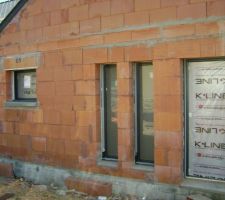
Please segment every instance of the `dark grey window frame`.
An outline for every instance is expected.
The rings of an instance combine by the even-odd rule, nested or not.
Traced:
[[[100,92],[101,112],[101,158],[102,160],[111,161],[117,161],[118,159],[118,153],[116,157],[114,156],[109,156],[107,150],[107,138],[106,136],[107,132],[106,128],[107,124],[106,125],[107,117],[106,116],[107,112],[106,108],[106,104],[107,98],[106,100],[105,83],[105,68],[108,66],[112,66],[112,65],[116,67],[116,64],[112,64],[114,63],[110,64],[104,64],[100,65]],[[118,149],[118,143],[116,148]],[[118,132],[117,135],[118,137]]]
[[[134,89],[134,108],[135,118],[134,116],[135,124],[135,149],[134,154],[135,160],[135,164],[145,165],[150,166],[154,166],[154,160],[152,161],[153,160],[144,161],[140,159],[140,126],[139,115],[138,111],[140,110],[140,100],[138,97],[140,96],[139,85],[140,87],[139,73],[140,73],[139,69],[142,65],[143,64],[150,64],[153,68],[153,63],[151,62],[138,62],[133,64]],[[154,151],[154,148],[153,149]]]
[[[29,69],[25,70],[26,69],[22,70],[17,70],[12,73],[15,75],[13,75],[14,93],[14,97],[13,101],[17,101],[30,102],[36,102],[37,100],[37,98],[22,98],[18,97],[18,83],[17,78],[20,73],[29,72],[35,72],[36,74],[36,69]]]

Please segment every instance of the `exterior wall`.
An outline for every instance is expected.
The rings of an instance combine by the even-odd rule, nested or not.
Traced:
[[[184,181],[183,164],[184,155],[183,96],[183,61],[188,58],[212,58],[225,56],[225,0],[110,0],[30,0],[22,10],[1,34],[0,41],[0,51],[3,58],[0,82],[0,106],[1,131],[0,138],[0,151],[2,155],[21,160],[109,175],[126,177],[171,184],[180,184]],[[154,169],[138,169],[134,164],[134,148],[132,62],[152,61],[154,68],[154,96],[155,164]],[[99,77],[100,65],[106,63],[117,63],[118,89],[118,148],[119,156],[117,165],[108,167],[103,163],[99,163],[100,146],[100,102]],[[9,88],[10,76],[4,69],[9,68],[15,69],[18,64],[14,63],[14,58],[22,56],[26,58],[33,52],[40,52],[39,65],[37,71],[37,92],[39,105],[36,109],[4,107],[4,102],[11,96]],[[21,63],[32,62],[28,60]]]

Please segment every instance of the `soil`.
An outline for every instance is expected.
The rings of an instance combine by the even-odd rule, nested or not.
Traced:
[[[96,200],[94,199],[101,200],[136,200],[137,198],[133,196],[117,196],[119,195],[108,197],[109,198],[103,197],[95,197],[89,196],[86,194],[73,190],[61,190],[55,186],[35,185],[22,179],[6,179],[0,178],[0,200]]]

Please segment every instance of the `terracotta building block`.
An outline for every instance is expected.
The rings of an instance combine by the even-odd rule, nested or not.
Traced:
[[[118,128],[122,128],[129,129],[133,127],[133,117],[129,114],[131,113],[120,113],[120,111],[117,115],[118,124]]]
[[[9,121],[19,121],[19,115],[17,110],[11,109],[5,109],[3,115],[4,120]]]
[[[76,80],[74,81],[78,80],[82,80],[83,78],[83,69],[82,65],[73,65],[72,68],[72,80]]]
[[[60,2],[61,6],[61,10],[62,9],[73,7],[80,5],[80,4],[79,0],[64,0]]]
[[[160,79],[162,77],[181,77],[183,72],[182,71],[182,63],[180,59],[165,59],[163,60],[154,60],[153,64],[154,66],[154,75],[155,79]]]
[[[9,178],[14,178],[13,167],[13,165],[12,164],[4,163],[0,163],[0,176],[1,176]]]
[[[59,155],[64,155],[65,153],[65,144],[64,140],[60,139],[47,139],[47,153]]]
[[[63,62],[65,65],[78,64],[82,64],[82,50],[78,49],[65,49],[67,50],[63,50]]]
[[[74,125],[75,123],[75,112],[71,111],[67,111],[63,110],[65,111],[61,111],[61,121],[62,125]]]
[[[91,35],[93,36],[88,36],[80,38],[80,46],[88,46],[102,44],[104,43],[104,39],[102,35]]]
[[[124,21],[125,25],[129,26],[140,25],[145,24],[149,24],[149,13],[147,12],[135,12],[131,13],[125,14],[125,19]]]
[[[99,65],[91,64],[87,64],[89,65],[83,65],[83,79],[86,80],[94,80],[99,79],[100,74],[99,71],[100,71],[99,67],[100,69]]]
[[[55,10],[59,10],[61,5],[60,2],[62,0],[49,0],[48,2],[48,6],[43,6],[43,10],[47,12],[50,11]]]
[[[135,31],[132,32],[132,40],[146,40],[150,39],[159,38],[160,36],[160,29],[158,28],[150,28],[152,29],[148,29]]]
[[[37,76],[37,80],[38,82],[43,81],[52,81],[54,80],[54,76],[53,69],[49,68],[39,68],[36,70]]]
[[[65,140],[65,155],[76,156],[78,157],[80,153],[81,146],[81,142],[76,140]]]
[[[130,113],[133,109],[133,101],[132,97],[128,96],[118,96],[118,100],[117,102],[118,112],[126,112]]]
[[[87,5],[82,5],[69,8],[69,21],[75,21],[84,20],[88,18],[88,5],[86,4]]]
[[[195,3],[197,4],[192,4],[181,6],[180,5],[177,9],[177,17],[178,19],[193,18],[191,19],[198,18],[202,18],[206,17],[206,3]]]
[[[125,146],[128,148],[133,149],[134,145],[134,140],[133,135],[134,130],[132,129],[126,128],[128,129],[119,129],[118,132],[118,145]]]
[[[61,117],[60,112],[56,110],[48,109],[49,110],[44,110],[44,122],[48,124],[60,124],[61,122]]]
[[[106,30],[118,28],[122,27],[124,24],[124,15],[122,14],[117,14],[119,15],[115,15],[103,17],[101,19],[101,28],[103,31]]]
[[[53,96],[55,93],[55,83],[53,82],[39,82],[37,86],[37,91],[36,91],[38,96],[40,95]]]
[[[154,96],[154,112],[162,112],[177,113],[182,112],[182,96],[180,95],[156,95],[158,96]]]
[[[165,183],[171,183],[172,171],[171,167],[165,166],[155,166],[155,176],[158,182]]]
[[[100,109],[100,97],[98,96],[85,96],[85,110],[92,111],[96,111]]]
[[[190,36],[195,34],[195,25],[189,24],[187,25],[181,25],[169,27],[165,27],[163,30],[163,35],[165,38],[176,37],[186,36]]]
[[[75,84],[75,94],[78,95],[95,95],[99,94],[99,81],[97,80],[93,81],[95,80],[88,80],[86,81],[76,81]]]
[[[111,33],[104,36],[104,43],[112,43],[125,42],[131,40],[131,32],[129,31],[124,31],[126,32]]]
[[[63,97],[65,98],[61,98],[61,95],[55,95],[54,98],[54,108],[57,110],[71,111],[73,107],[73,99],[74,95],[72,94],[68,95],[64,95]]]
[[[110,15],[110,1],[101,1],[103,2],[98,2],[90,3],[89,6],[89,17],[91,18],[95,17],[104,16]]]
[[[66,10],[56,10],[50,13],[50,23],[51,25],[55,25],[60,24],[67,23],[69,19],[68,18],[68,10],[64,9]]]
[[[85,97],[83,96],[74,96],[73,99],[73,110],[77,111],[80,110],[84,110],[86,106],[85,99]]]
[[[56,95],[73,95],[75,93],[74,89],[74,85],[73,81],[59,81],[61,82],[57,82],[56,81],[55,86]]]
[[[220,30],[220,24],[218,23],[213,22],[211,23],[200,23],[196,24],[196,34],[198,35],[202,35],[217,34],[219,32],[221,32],[225,30]]]
[[[223,39],[220,39],[216,40],[216,56],[223,56],[225,53],[225,49],[224,40]]]
[[[44,137],[32,137],[32,150],[40,152],[46,152],[46,138]]]
[[[111,3],[111,13],[112,15],[122,13],[128,13],[134,11],[134,1],[132,0],[122,0],[124,1],[116,0],[112,0]]]
[[[161,166],[168,166],[168,150],[164,148],[160,147],[162,148],[155,148],[154,152],[155,164],[156,166],[160,165]]]
[[[103,182],[94,180],[86,179],[88,180],[76,179],[72,177],[68,177],[65,181],[65,184],[68,189],[75,189],[75,190],[83,192],[93,196],[110,196],[112,193],[112,184],[110,183]]]
[[[133,91],[132,84],[132,79],[119,79],[118,81],[118,85],[117,94],[120,95],[132,95]]]
[[[182,139],[183,135],[182,132],[169,132],[170,130],[173,131],[173,130],[177,131],[179,130],[175,130],[175,128],[172,129],[174,130],[162,128],[161,130],[156,129],[158,128],[156,126],[155,131],[155,148],[162,148],[169,150],[169,149],[178,150],[178,151],[183,149],[183,144]],[[172,124],[171,126],[173,126]]]
[[[188,4],[188,0],[182,0],[176,1],[178,0],[161,0],[161,7],[165,7],[176,6]]]
[[[77,36],[78,35],[80,30],[79,27],[79,22],[75,21],[76,22],[72,22],[61,24],[60,27],[61,31],[60,29],[60,34],[62,39],[65,38],[65,39]],[[76,40],[74,40],[72,45],[72,42],[71,45],[73,47],[79,46],[76,44]]]
[[[108,60],[109,64],[111,62],[123,62],[124,60],[124,48],[122,47],[111,47],[113,48],[109,48],[108,51]]]
[[[57,40],[61,38],[61,26],[59,25],[54,25],[52,26],[48,26],[43,28],[43,39],[46,40],[50,41],[53,40]]]
[[[35,42],[42,41],[43,37],[43,32],[42,28],[38,28],[36,29],[28,30],[26,34],[27,38],[27,40],[31,42]]]
[[[85,64],[98,63],[102,63],[107,62],[107,59],[108,53],[106,48],[99,48],[97,49],[84,49],[83,52],[83,63]]]
[[[207,2],[207,14],[208,18],[210,16],[221,16],[225,15],[225,1],[223,0],[216,0],[218,1],[213,1]]]
[[[80,31],[81,35],[83,33],[90,33],[99,32],[101,28],[101,26],[100,17],[95,17],[97,18],[87,19],[89,20],[84,20],[80,22]]]
[[[77,111],[76,113],[76,117],[78,126],[85,126],[94,125],[95,127],[96,123],[96,118],[97,116],[96,112],[92,111]]]
[[[133,46],[129,47],[125,47],[125,61],[150,61],[152,58],[152,49],[150,47],[142,46]]]
[[[167,8],[163,8],[150,11],[150,22],[153,23],[165,21],[169,21],[176,20],[177,14],[177,8],[175,7],[169,7]]]
[[[40,28],[45,27],[50,25],[50,14],[48,13],[41,13],[41,14],[33,16],[33,28]]]
[[[57,81],[61,81],[72,80],[72,78],[71,74],[72,70],[71,67],[68,67],[64,69],[54,69],[53,73],[54,77],[54,80]]]
[[[135,11],[151,10],[155,9],[160,8],[160,0],[153,0],[149,1],[143,0],[135,0]]]
[[[177,150],[169,150],[168,153],[168,160],[169,166],[179,168],[181,168],[183,161],[182,152]]]
[[[32,118],[32,122],[35,123],[42,123],[43,121],[43,111],[41,109],[37,109],[39,110],[32,111],[32,116],[31,114]]]
[[[178,132],[182,130],[182,115],[179,113],[166,113],[160,112],[162,113],[155,113],[154,118],[154,124],[155,130],[164,131],[174,131]]]
[[[117,63],[117,75],[118,79],[129,79],[133,77],[133,65],[129,62],[121,62]]]
[[[167,51],[169,59],[170,58],[191,58],[189,57],[195,58],[199,58],[200,56],[200,52],[201,50],[200,45],[200,41],[202,40],[184,40],[186,41],[181,41],[170,43],[168,43],[168,51]]]
[[[201,42],[201,56],[204,57],[212,57],[216,56],[216,40],[214,39],[202,39]]]
[[[48,52],[44,54],[44,66],[49,67],[62,66],[63,62],[62,63],[63,59],[61,51],[50,51],[52,52]]]

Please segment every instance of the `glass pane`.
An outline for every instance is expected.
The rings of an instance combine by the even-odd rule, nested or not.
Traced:
[[[137,108],[138,108],[137,112],[138,118],[138,151],[138,160],[142,162],[153,162],[154,160],[154,141],[153,120],[153,69],[151,64],[147,63],[145,64],[140,65],[142,66],[138,66],[137,73],[137,82],[138,98],[137,96],[138,102]]]
[[[16,82],[16,86],[15,90],[16,94],[16,99],[35,99],[36,97],[36,72],[34,71],[17,71],[16,73],[15,71]]]
[[[117,85],[116,66],[114,65],[106,65],[104,68],[104,83],[105,103],[104,101],[105,109],[104,107],[105,113],[105,141],[106,147],[105,145],[106,152],[105,150],[104,156],[110,158],[117,158],[118,156],[118,152],[117,148],[118,144],[117,139],[117,113],[116,109],[117,105]]]

